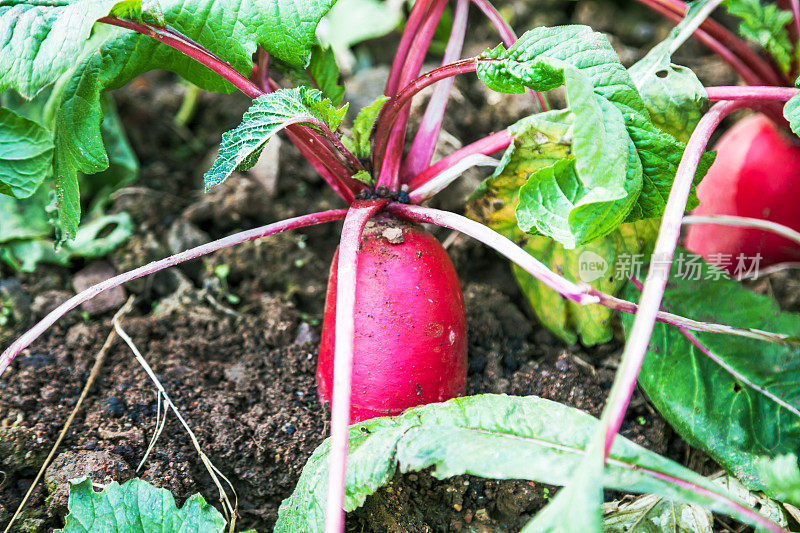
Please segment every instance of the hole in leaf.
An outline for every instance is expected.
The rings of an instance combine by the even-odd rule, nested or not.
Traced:
[[[657,77],[662,78],[662,79],[667,77],[669,75],[669,71],[667,69],[664,69],[660,70],[655,73]]]
[[[739,393],[742,389],[741,385],[737,382],[736,381],[733,385],[733,389],[734,393]]]
[[[104,238],[110,235],[118,226],[118,222],[111,222],[105,226],[97,233],[96,238],[99,239]]]

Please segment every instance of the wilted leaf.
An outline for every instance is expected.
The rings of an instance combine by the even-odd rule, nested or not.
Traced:
[[[517,217],[521,230],[548,235],[571,249],[612,232],[621,222],[661,217],[685,145],[653,125],[645,105],[606,37],[585,26],[566,26],[550,28],[537,28],[526,33],[508,51],[501,47],[484,53],[478,64],[478,75],[491,89],[518,94],[526,88],[544,91],[564,85],[569,108],[572,112],[572,145],[574,158],[558,161],[531,174],[520,195]],[[705,174],[711,161],[705,156],[698,169],[697,180]],[[694,197],[690,199],[690,208],[697,203]]]
[[[698,505],[674,502],[655,495],[648,494],[627,502],[614,502],[603,505],[603,533],[713,533],[713,517],[711,512]]]
[[[511,127],[514,139],[493,175],[482,183],[469,200],[466,210],[469,216],[486,224],[515,242],[553,270],[573,281],[587,283],[604,292],[614,294],[625,284],[630,273],[615,270],[624,260],[632,267],[635,261],[641,264],[645,255],[649,253],[658,228],[658,219],[645,220],[621,225],[607,236],[570,250],[548,237],[526,235],[518,226],[515,212],[518,204],[519,190],[531,174],[561,159],[571,157],[571,141],[568,112],[550,112],[526,118]],[[573,344],[578,338],[588,346],[609,341],[613,334],[610,322],[612,311],[602,306],[583,306],[565,299],[522,269],[512,266],[515,277],[540,321],[561,338]]]

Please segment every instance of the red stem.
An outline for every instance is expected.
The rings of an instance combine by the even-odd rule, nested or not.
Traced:
[[[778,73],[773,66],[749,47],[746,43],[712,19],[707,19],[694,34],[697,39],[729,63],[742,77],[746,83],[757,85],[765,84],[772,85],[786,85],[788,80]],[[686,14],[687,5],[680,0],[637,0],[641,3],[661,13],[674,22],[680,22]]]
[[[474,72],[477,68],[477,56],[443,66],[428,72],[411,82],[399,93],[386,103],[381,113],[376,129],[373,153],[373,160],[376,166],[387,158],[387,144],[394,125],[400,113],[415,95],[425,88],[441,80],[460,74]]]
[[[706,90],[710,100],[714,101],[731,100],[783,101],[788,101],[798,93],[798,89],[793,87],[750,86],[721,86],[717,87],[707,87]]]
[[[385,96],[393,96],[399,91],[400,85],[400,79],[403,68],[415,37],[432,1],[433,0],[420,0],[415,2],[400,40],[387,81],[384,92]]]
[[[98,22],[125,28],[150,37],[173,48],[207,67],[228,81],[248,96],[253,99],[265,94],[258,86],[230,65],[209,51],[201,47],[187,38],[183,39],[173,32],[168,32],[160,28],[112,17],[101,17]]]
[[[433,0],[428,13],[415,36],[401,72],[399,83],[402,87],[418,76],[437,26],[448,0]],[[392,190],[399,190],[399,170],[402,157],[410,108],[403,108],[397,116],[393,118],[387,146],[387,156],[380,160],[379,172],[376,185],[385,186]],[[382,113],[378,120],[379,125],[382,120]]]
[[[430,164],[441,131],[443,118],[450,96],[454,79],[449,78],[436,84],[411,146],[400,170],[401,180],[405,180],[421,171]],[[470,0],[457,0],[451,33],[442,62],[443,66],[459,59],[462,51],[466,30]]]
[[[517,37],[514,31],[508,23],[497,10],[490,0],[473,0],[474,4],[481,10],[498,32],[505,46],[510,47],[517,41]],[[540,92],[528,89],[528,92],[532,93],[539,105],[541,110],[546,111],[551,109],[545,96]]]
[[[334,368],[331,414],[331,436],[325,528],[325,533],[341,533],[344,528],[344,505],[346,482],[346,465],[349,448],[349,420],[351,397],[353,350],[355,325],[354,320],[354,312],[356,293],[358,254],[363,229],[368,220],[389,203],[385,200],[355,201],[347,212],[340,240],[337,270],[337,287]]]
[[[34,341],[61,317],[79,305],[106,291],[138,278],[169,268],[186,261],[241,243],[281,232],[341,219],[346,215],[347,209],[337,209],[292,218],[235,234],[185,251],[175,255],[156,261],[101,282],[77,294],[56,308],[8,347],[0,356],[0,376],[17,355]]]
[[[409,191],[412,192],[416,189],[422,186],[445,170],[466,157],[476,154],[490,155],[506,148],[513,142],[513,137],[507,129],[505,129],[485,137],[449,154],[408,181]]]
[[[97,21],[131,30],[150,37],[178,51],[199,62],[228,81],[251,98],[255,99],[276,89],[268,85],[269,80],[265,71],[260,74],[264,77],[265,86],[263,90],[252,81],[240,73],[229,64],[187,37],[174,30],[156,27],[111,17],[103,17]],[[333,150],[327,142],[320,142],[319,137],[312,129],[299,125],[290,125],[286,129],[291,140],[331,186],[346,202],[351,202],[354,196],[354,192],[363,189],[363,184],[350,178],[350,173],[340,162],[338,155],[342,155],[349,160],[348,154],[355,159],[349,151]]]
[[[585,288],[557,274],[509,239],[481,223],[451,212],[407,204],[392,203],[388,206],[387,210],[400,217],[414,221],[434,224],[461,232],[474,238],[501,253],[549,287],[565,297],[583,305],[600,302],[597,296],[588,294]]]
[[[608,458],[612,443],[620,427],[636,383],[660,307],[669,274],[669,265],[673,258],[680,232],[683,215],[699,161],[715,129],[723,119],[732,112],[746,106],[746,101],[719,102],[701,119],[688,142],[675,177],[662,220],[652,256],[660,260],[656,263],[651,263],[635,319],[623,352],[621,363],[603,414],[601,429],[604,442],[604,459]]]

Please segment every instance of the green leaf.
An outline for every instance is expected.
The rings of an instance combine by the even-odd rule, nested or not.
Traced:
[[[172,495],[167,489],[160,489],[143,480],[135,478],[121,485],[113,481],[100,492],[94,492],[90,478],[84,478],[70,481],[69,512],[65,520],[65,528],[56,531],[64,533],[78,533],[100,531],[108,533],[147,533],[155,531],[163,533],[175,533],[189,531],[201,533],[221,533],[226,528],[226,523],[222,515],[198,494],[191,496],[179,510]]]
[[[746,38],[762,46],[771,56],[784,74],[788,74],[791,68],[792,61],[795,55],[792,43],[786,26],[793,20],[792,12],[783,10],[773,3],[763,3],[759,0],[728,0],[726,4],[729,13],[741,19],[739,33]]]
[[[53,146],[51,133],[39,124],[5,108],[0,108],[0,192],[19,198],[30,197],[50,173],[53,154]]]
[[[757,459],[756,463],[756,467],[761,477],[769,488],[769,494],[778,501],[787,502],[795,506],[800,505],[800,470],[798,466],[797,458],[793,453],[772,458],[764,457]]]
[[[789,123],[792,130],[796,135],[800,136],[800,93],[799,93],[793,97],[785,104],[783,114]],[[798,79],[795,85],[796,87],[800,87],[800,79]]]
[[[796,410],[800,405],[800,355],[797,348],[728,335],[698,332],[693,333],[701,343],[747,382],[737,378],[698,349],[675,327],[656,324],[639,378],[639,383],[658,410],[689,444],[703,450],[752,490],[769,490],[769,483],[763,478],[757,466],[758,457],[795,453],[800,449],[800,416],[780,403],[778,398]],[[752,293],[735,281],[721,277],[718,271],[703,262],[699,256],[684,252],[674,264],[662,308],[699,320],[726,324],[736,327],[765,330],[797,336],[800,331],[800,315],[782,312],[770,298]],[[638,290],[630,285],[623,297],[638,300]],[[626,333],[632,322],[632,317],[623,316]]]
[[[632,501],[615,502],[603,505],[604,514],[603,519],[603,532],[608,533],[713,533],[713,516],[709,511],[699,506],[692,504],[678,503],[652,494],[642,496]]]
[[[339,83],[340,72],[332,48],[322,46],[318,44],[312,50],[309,64],[307,68],[294,67],[279,61],[272,62],[271,67],[287,72],[295,85],[303,85],[315,88],[321,91],[324,97],[330,99],[334,106],[340,106],[345,92],[345,87]]]
[[[128,214],[124,212],[105,216],[100,215],[79,227],[74,240],[63,244],[57,249],[54,241],[50,238],[53,232],[53,225],[50,219],[51,191],[44,187],[40,187],[33,196],[22,200],[0,195],[0,258],[16,270],[33,273],[38,263],[47,263],[68,266],[74,257],[92,258],[106,255],[133,234],[134,226]]]
[[[397,469],[404,472],[421,470],[433,467],[432,474],[439,479],[466,473],[494,479],[525,479],[563,486],[577,476],[582,463],[585,447],[595,433],[599,421],[582,411],[536,397],[511,397],[503,395],[479,395],[414,408],[397,417],[373,419],[351,426],[345,507],[348,512],[361,506],[366,498],[391,479]],[[722,504],[713,503],[709,497],[663,481],[649,472],[667,473],[697,484],[717,494],[726,494],[723,490],[696,473],[617,436],[603,478],[603,486],[627,491],[655,493],[671,499],[691,501],[746,521],[746,517]],[[304,468],[294,493],[282,503],[275,533],[302,531],[308,533],[322,531],[330,440],[326,439],[315,451]]]
[[[55,147],[54,168],[61,226],[67,239],[73,237],[81,217],[77,172],[91,174],[108,168],[108,159],[101,139],[102,105],[101,92],[121,86],[140,73],[157,68],[172,70],[205,90],[230,92],[234,87],[215,73],[186,56],[148,37],[120,28],[98,25],[94,39],[103,44],[94,47],[62,81],[54,92],[61,99],[53,105],[56,112],[54,125]],[[171,27],[206,47],[239,71],[249,75],[252,64],[252,57],[258,45],[276,57],[291,65],[305,66],[316,41],[314,31],[318,22],[335,0],[275,0],[268,2],[214,2],[210,0],[167,0],[160,2],[164,21]],[[22,28],[8,27],[8,39],[28,39]],[[41,17],[55,16],[48,10],[56,8],[47,4]],[[53,50],[41,56],[42,61],[52,60]],[[73,62],[79,59],[80,54],[70,54],[69,60]],[[49,77],[46,82],[51,83],[56,77]]]
[[[283,89],[257,98],[245,114],[239,126],[223,134],[218,154],[211,168],[204,176],[206,190],[222,182],[235,170],[248,170],[255,161],[252,156],[260,151],[272,135],[291,124],[304,123],[314,126],[325,124],[332,129],[336,128],[346,112],[346,106],[337,110],[328,99],[323,99],[319,90],[303,87],[292,89]]]
[[[597,289],[614,295],[626,284],[627,276],[618,276],[613,267],[627,255],[648,254],[657,231],[657,219],[650,219],[621,225],[606,236],[570,250],[548,237],[526,235],[518,226],[515,211],[519,202],[520,188],[528,181],[528,176],[563,159],[571,157],[571,145],[568,126],[563,120],[569,112],[551,112],[526,118],[509,128],[514,138],[493,175],[483,182],[470,198],[467,207],[467,215],[482,222],[514,241],[553,270],[573,281],[588,283]],[[610,322],[612,311],[602,306],[585,306],[566,300],[523,270],[512,265],[515,277],[540,321],[561,338],[572,344],[580,337],[583,344],[589,346],[610,340],[614,334]]]
[[[370,156],[371,148],[370,137],[376,121],[383,106],[390,98],[386,96],[379,96],[376,100],[367,106],[360,110],[354,121],[352,132],[352,139],[343,136],[342,140],[349,149],[359,158],[366,158]]]
[[[572,533],[578,531],[588,533],[600,533],[602,529],[602,516],[601,509],[603,498],[603,456],[601,450],[593,449],[589,443],[589,448],[576,472],[574,477],[523,529],[520,533]]]
[[[273,0],[262,2],[195,0],[179,0],[145,1],[143,9],[140,2],[122,2],[117,5],[117,0],[80,0],[29,2],[10,0],[0,5],[0,90],[12,87],[28,98],[53,82],[87,52],[97,49],[96,43],[90,43],[90,33],[96,20],[113,10],[116,15],[131,15],[162,26],[167,24],[198,42],[229,62],[241,72],[246,73],[256,46],[260,45],[272,55],[291,65],[305,66],[316,42],[315,31],[320,20],[336,0]],[[174,68],[181,74],[188,69],[190,81],[203,78],[218,89],[226,87],[201,65],[189,65],[191,60],[173,52],[166,66],[160,65],[165,46],[150,43],[163,52],[153,55],[151,45],[141,50],[130,42],[150,39],[117,29],[117,34],[126,36],[117,44],[122,50],[137,53],[125,60],[135,64],[152,57],[151,68]]]
[[[0,245],[13,241],[44,238],[50,235],[52,231],[45,208],[49,203],[49,192],[43,187],[35,192],[33,196],[23,199],[16,199],[10,196],[0,195],[0,219],[2,223],[0,227]]]
[[[571,113],[573,159],[556,163],[532,174],[520,195],[517,217],[522,231],[535,231],[554,238],[570,249],[612,232],[621,222],[661,216],[685,145],[652,124],[645,104],[605,36],[585,26],[567,26],[551,28],[537,28],[526,33],[507,51],[502,46],[484,53],[478,65],[478,75],[491,89],[518,94],[526,88],[545,91],[564,85]],[[711,163],[705,157],[696,175],[699,181]],[[690,207],[696,204],[696,198],[691,198]]]
[[[338,0],[320,24],[318,33],[322,41],[330,45],[343,67],[350,71],[356,61],[350,50],[352,46],[361,42],[386,35],[395,29],[402,20],[402,14],[403,2],[394,0],[381,1],[375,0]]]
[[[24,96],[30,98],[73,66],[74,62],[92,46],[89,39],[95,21],[108,13],[117,0],[96,0],[46,1],[33,2],[18,0],[7,0],[0,5],[0,92],[12,87]]]
[[[672,63],[672,55],[685,40],[708,15],[702,9],[709,1],[692,2],[685,18],[670,34],[665,40],[653,48],[648,54],[629,69],[630,75],[644,101],[653,123],[660,129],[668,133],[681,142],[688,142],[692,132],[707,109],[708,95],[702,84],[691,69]]]

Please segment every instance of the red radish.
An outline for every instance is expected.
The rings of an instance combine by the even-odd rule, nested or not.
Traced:
[[[466,384],[466,321],[463,299],[457,274],[445,250],[435,238],[421,227],[382,213],[369,221],[364,231],[358,255],[353,362],[351,423],[379,416],[394,415],[412,406],[445,400],[464,394]],[[320,399],[330,402],[332,392],[336,310],[338,249],[330,271],[317,375]]]
[[[700,204],[693,214],[700,215],[732,215],[770,220],[800,231],[800,210],[797,203],[800,196],[800,147],[772,121],[762,114],[755,114],[737,123],[723,135],[716,147],[717,155],[715,162],[697,189]],[[750,259],[761,253],[760,266],[766,266],[785,261],[800,261],[800,247],[795,243],[774,233],[757,229],[709,224],[695,224],[689,228],[686,247],[713,262],[715,254],[726,254],[727,258],[716,257],[717,262],[723,261],[732,274],[737,264],[737,256],[741,254]]]

